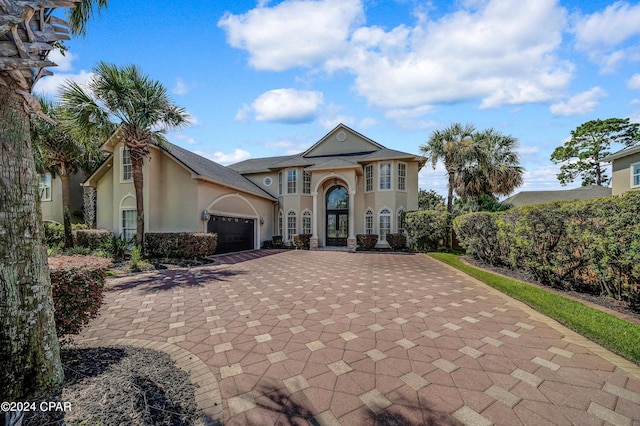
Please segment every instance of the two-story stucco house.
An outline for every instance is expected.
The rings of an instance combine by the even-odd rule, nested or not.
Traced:
[[[62,181],[59,176],[54,176],[50,173],[46,173],[40,176],[40,186],[39,186],[42,216],[45,222],[52,222],[62,224],[64,220],[63,216],[62,193]],[[69,188],[70,206],[71,219],[72,223],[83,223],[83,190],[81,185],[83,180],[82,174],[78,173],[70,176]]]
[[[425,161],[415,155],[389,149],[343,125],[339,125],[303,153],[295,155],[252,159],[225,167],[172,144],[165,148],[152,147],[151,156],[143,165],[145,230],[151,232],[217,232],[219,253],[260,248],[262,242],[280,234],[286,242],[295,234],[312,233],[312,248],[326,246],[355,246],[355,235],[359,233],[379,234],[379,245],[385,246],[387,232],[397,232],[401,226],[399,219],[401,212],[417,209],[418,173]],[[135,195],[130,161],[122,140],[116,135],[102,146],[109,155],[105,162],[83,184],[97,189],[97,226],[130,237],[135,233],[136,221]]]

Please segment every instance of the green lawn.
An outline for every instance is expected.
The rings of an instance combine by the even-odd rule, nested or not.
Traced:
[[[540,312],[556,320],[575,331],[596,342],[610,350],[640,365],[640,326],[629,322],[579,302],[546,290],[482,270],[468,265],[462,262],[457,255],[444,253],[428,253],[433,258],[448,264],[460,270],[498,290],[525,303]]]

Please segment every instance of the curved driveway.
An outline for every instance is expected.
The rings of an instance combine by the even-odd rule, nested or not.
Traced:
[[[101,314],[78,340],[93,345],[125,343],[168,351],[200,387],[195,395],[206,423],[231,425],[300,424],[323,425],[391,424],[395,425],[450,424],[485,425],[640,425],[640,370],[538,313],[447,266],[420,254],[351,253],[320,251],[261,251],[218,258],[224,264],[188,269],[167,270],[112,279]]]

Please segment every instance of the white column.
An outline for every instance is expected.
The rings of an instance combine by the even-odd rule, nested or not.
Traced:
[[[348,213],[349,221],[349,231],[348,229],[349,234],[348,238],[351,239],[355,239],[355,234],[354,230],[355,226],[355,219],[354,221],[355,213],[355,203],[354,201],[356,192],[354,191],[350,191],[349,194],[349,215]]]
[[[312,209],[313,207],[312,214],[312,238],[318,238],[317,233],[317,213],[318,209],[317,202],[317,197],[318,193],[316,192],[312,192],[313,200]]]

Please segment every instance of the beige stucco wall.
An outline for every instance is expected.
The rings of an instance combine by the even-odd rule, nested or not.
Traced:
[[[262,189],[269,194],[274,197],[278,197],[278,172],[270,172],[266,173],[245,174],[244,177],[250,180]],[[272,178],[271,179],[272,184],[268,186],[263,183],[266,177]],[[301,179],[299,182],[301,186]]]
[[[60,178],[56,176],[51,178],[51,199],[48,201],[41,201],[42,215],[44,221],[50,221],[62,224],[63,220],[62,193],[62,182]],[[71,176],[70,181],[70,201],[71,219],[72,223],[83,223],[83,190],[81,186],[83,179],[82,174],[76,174]]]
[[[115,209],[114,205],[113,188],[114,184],[113,173],[113,166],[105,174],[102,179],[98,181],[96,189],[96,225],[98,229],[105,229],[115,231],[114,224],[114,213]]]
[[[640,188],[631,188],[631,175],[630,164],[640,162],[640,152],[626,157],[614,160],[612,166],[612,195],[619,195],[630,190],[640,190]]]

